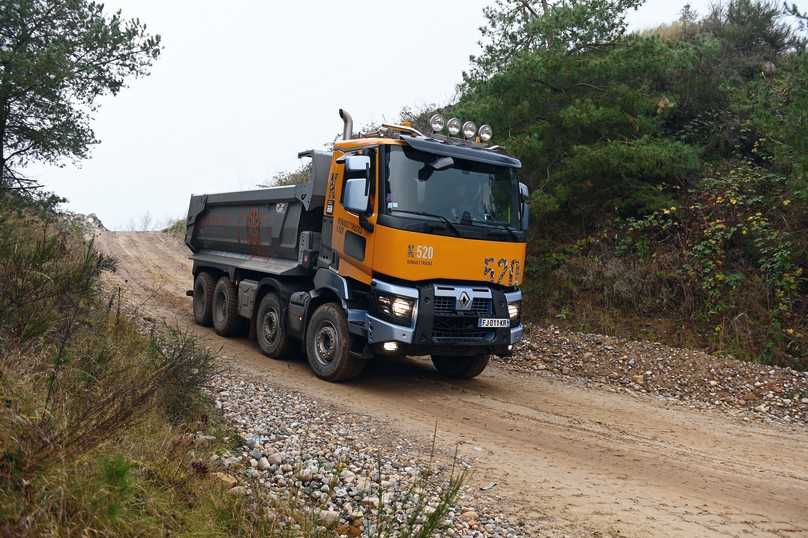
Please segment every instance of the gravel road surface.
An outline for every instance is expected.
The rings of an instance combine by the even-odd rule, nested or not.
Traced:
[[[778,392],[771,406],[787,398],[787,421],[765,420],[769,411],[751,412],[769,400],[769,387],[738,381],[752,395],[718,395],[716,401],[739,400],[751,413],[735,413],[732,405],[697,406],[675,394],[692,394],[685,385],[654,391],[653,368],[634,371],[627,361],[647,360],[641,356],[600,357],[605,348],[620,349],[608,341],[565,333],[543,332],[513,360],[495,362],[476,380],[455,383],[440,378],[425,359],[404,359],[379,362],[359,381],[347,384],[329,384],[315,379],[302,357],[282,362],[264,357],[248,339],[223,339],[192,323],[191,302],[184,292],[191,287],[191,264],[186,250],[178,239],[159,233],[100,232],[96,240],[100,249],[119,258],[118,272],[109,276],[109,285],[122,287],[142,316],[188,327],[223,357],[239,383],[246,379],[305,396],[318,406],[365,419],[386,434],[379,447],[397,443],[404,452],[423,453],[431,444],[437,422],[437,447],[449,454],[457,447],[459,456],[473,465],[474,474],[462,501],[464,510],[502,522],[490,533],[481,526],[469,532],[480,535],[661,536],[808,536],[808,430],[804,426],[802,402]],[[570,365],[607,363],[611,364],[588,372]],[[569,362],[560,375],[561,366],[546,367],[552,357]],[[778,371],[773,377],[801,379]],[[556,337],[565,347],[552,350]],[[610,380],[610,374],[632,377]]]

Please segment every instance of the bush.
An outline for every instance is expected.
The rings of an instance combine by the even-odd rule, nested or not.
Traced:
[[[163,232],[176,237],[180,239],[185,239],[186,231],[186,221],[184,218],[180,218],[169,222],[169,224],[161,231]]]
[[[156,506],[166,499],[148,478],[152,465],[170,465],[156,456],[166,448],[168,438],[178,435],[171,424],[187,427],[208,410],[202,390],[215,371],[214,357],[184,332],[168,328],[152,330],[149,337],[111,301],[103,300],[99,277],[102,271],[115,268],[115,261],[97,252],[76,225],[31,200],[7,196],[0,199],[0,219],[5,233],[0,237],[0,390],[4,403],[0,424],[0,532],[9,535],[55,533],[73,534],[85,529],[99,529],[108,534],[163,534],[172,516],[162,510],[176,511],[177,505]],[[149,460],[135,460],[130,454],[153,443]],[[172,473],[189,474],[172,460]],[[126,455],[116,451],[126,445]]]
[[[686,343],[734,353],[740,357],[808,369],[808,287],[806,257],[808,238],[798,232],[805,226],[806,204],[793,199],[787,178],[744,162],[717,167],[690,192],[689,205],[666,207],[642,218],[613,221],[612,227],[538,263],[533,271],[540,289],[552,290],[542,303],[532,305],[540,315],[560,315],[587,328],[640,335],[651,327],[650,333],[674,343]]]

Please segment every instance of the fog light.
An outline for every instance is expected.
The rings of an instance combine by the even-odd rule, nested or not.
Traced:
[[[445,121],[443,115],[437,114],[432,115],[430,119],[430,125],[433,132],[436,133],[442,132],[445,126]]]
[[[462,121],[458,118],[454,117],[449,120],[447,125],[448,133],[452,136],[457,136],[461,132],[462,126]]]
[[[393,352],[397,351],[398,347],[398,343],[394,342],[385,342],[383,345],[383,349],[388,352]]]
[[[463,125],[462,129],[463,135],[466,139],[470,139],[474,137],[477,133],[477,128],[476,124],[471,121],[466,121]]]
[[[486,143],[490,141],[493,135],[493,131],[490,125],[485,124],[480,127],[478,134],[481,141]]]

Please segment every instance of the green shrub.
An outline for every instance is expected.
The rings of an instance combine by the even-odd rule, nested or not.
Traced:
[[[163,232],[181,239],[185,239],[186,229],[186,222],[184,218],[180,218],[170,222],[162,231]]]
[[[689,192],[690,205],[665,207],[639,219],[616,220],[609,229],[553,256],[547,256],[533,268],[528,262],[529,279],[535,271],[541,289],[551,290],[543,304],[535,305],[542,316],[565,309],[564,320],[573,319],[587,328],[632,332],[632,324],[638,325],[636,335],[657,321],[664,325],[664,332],[679,324],[678,333],[666,335],[676,343],[686,342],[765,362],[808,368],[805,358],[808,348],[808,286],[805,254],[808,238],[798,232],[805,223],[806,204],[794,199],[786,177],[744,162],[715,168]]]

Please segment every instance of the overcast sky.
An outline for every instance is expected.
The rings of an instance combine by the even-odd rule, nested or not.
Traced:
[[[157,225],[185,214],[190,194],[246,189],[298,164],[296,155],[299,150],[322,147],[341,131],[338,107],[351,112],[357,125],[396,119],[402,105],[446,104],[451,98],[471,55],[477,51],[478,28],[483,22],[482,9],[490,0],[411,0],[404,2],[353,1],[348,4],[324,0],[291,2],[187,0],[106,0],[107,9],[122,9],[126,16],[139,18],[163,38],[164,50],[149,77],[132,81],[118,96],[103,99],[93,125],[100,144],[94,147],[89,160],[62,168],[31,168],[28,172],[68,200],[69,210],[97,214],[108,228],[122,229],[139,222],[147,211]],[[632,30],[650,27],[675,19],[685,1],[651,0],[629,17]],[[703,14],[710,0],[692,0],[691,5]]]

